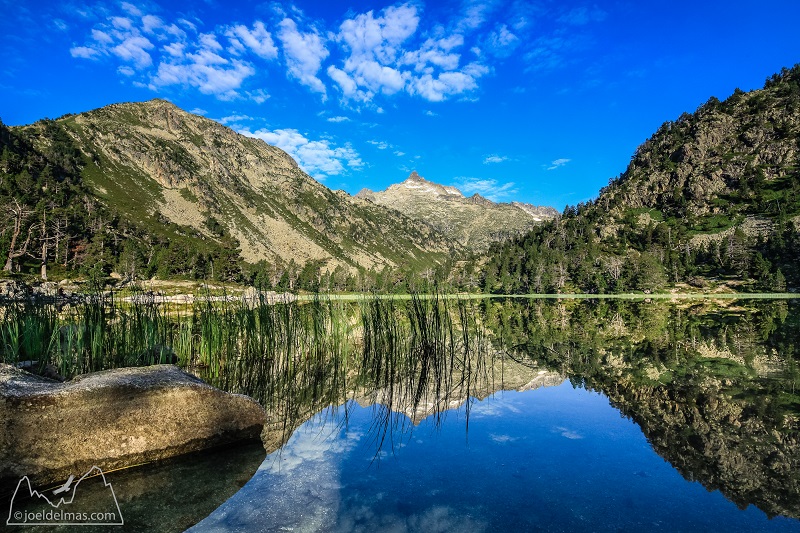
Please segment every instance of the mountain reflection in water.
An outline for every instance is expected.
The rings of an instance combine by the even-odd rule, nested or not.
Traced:
[[[274,451],[242,491],[196,527],[200,530],[238,530],[295,527],[306,530],[488,530],[513,528],[572,529],[713,529],[800,530],[800,416],[796,343],[800,336],[798,304],[793,301],[727,302],[529,301],[488,299],[479,303],[414,299],[406,303],[380,299],[364,303],[344,322],[320,315],[311,321],[326,335],[338,336],[337,350],[308,351],[300,361],[240,362],[217,383],[258,397],[270,414],[268,448]],[[571,383],[523,394],[496,391],[523,390],[562,383],[567,378]],[[348,325],[335,332],[335,323]]]
[[[751,503],[770,515],[800,517],[800,374],[797,363],[800,334],[800,307],[797,301],[692,303],[692,305],[618,302],[577,304],[564,303],[544,305],[539,301],[521,305],[492,302],[487,307],[500,336],[518,353],[547,366],[561,369],[573,382],[608,395],[612,405],[639,425],[656,452],[670,462],[688,480],[701,482],[708,490],[719,490],[742,509]]]

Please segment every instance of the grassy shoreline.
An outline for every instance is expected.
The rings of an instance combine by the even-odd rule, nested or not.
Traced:
[[[318,295],[331,300],[359,302],[368,299],[383,299],[410,300],[414,297],[419,298],[459,299],[470,300],[494,299],[599,299],[639,300],[719,299],[732,300],[740,299],[777,300],[800,299],[800,293],[660,293],[646,294],[642,293],[598,294],[572,293],[501,294],[465,293],[421,294],[416,295],[406,294],[392,294],[346,293],[340,294],[322,293]],[[314,301],[315,295],[311,294],[301,294],[294,297],[299,301]]]

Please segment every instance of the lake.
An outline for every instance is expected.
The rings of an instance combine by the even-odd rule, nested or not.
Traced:
[[[437,378],[424,377],[421,365],[396,379],[389,395],[386,383],[371,383],[372,394],[354,393],[342,404],[322,409],[293,431],[285,444],[267,457],[251,480],[234,496],[194,527],[192,531],[625,531],[664,530],[800,531],[800,451],[798,447],[798,378],[794,348],[798,338],[797,302],[541,302],[486,301],[481,305],[479,322],[487,326],[493,346],[505,348],[449,364],[451,353],[433,354],[431,368],[441,367]]]
[[[495,298],[467,301],[433,298],[297,303],[267,309],[252,305],[225,311],[226,322],[247,330],[223,347],[227,356],[209,359],[196,370],[217,386],[256,397],[269,412],[264,448],[248,447],[182,458],[165,464],[110,474],[127,524],[159,531],[299,531],[698,531],[800,531],[800,300],[528,300]],[[188,360],[200,361],[209,342],[202,328],[193,337],[199,349]],[[195,312],[192,328],[206,320]],[[181,333],[181,325],[164,330]]]
[[[374,409],[350,404],[336,412],[328,409],[300,427],[283,448],[267,457],[250,483],[191,531],[600,531],[777,531],[800,530],[798,521],[781,517],[770,519],[753,505],[743,511],[717,491],[708,491],[701,483],[688,481],[652,449],[640,428],[609,405],[608,397],[564,382],[559,385],[526,392],[504,391],[472,404],[467,432],[465,407],[449,412],[440,425],[427,419],[405,434],[395,436],[393,449],[381,451],[376,458],[372,430]]]

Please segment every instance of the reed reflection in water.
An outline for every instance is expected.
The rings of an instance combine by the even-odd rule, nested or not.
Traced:
[[[44,349],[42,361],[56,363],[65,373],[154,362],[171,356],[218,387],[255,396],[267,409],[270,424],[264,434],[268,451],[280,450],[301,425],[310,420],[322,448],[333,446],[350,453],[349,443],[368,443],[367,462],[402,454],[416,445],[421,425],[445,435],[457,426],[461,444],[473,442],[482,434],[473,430],[472,405],[500,390],[523,390],[559,384],[567,377],[578,390],[596,391],[622,415],[635,422],[649,446],[676,468],[683,478],[720,492],[742,509],[754,504],[770,516],[800,517],[800,406],[797,340],[800,336],[800,316],[797,301],[720,302],[678,302],[461,300],[434,293],[401,299],[366,297],[355,303],[317,296],[309,302],[270,302],[264,297],[218,302],[200,299],[190,306],[162,306],[143,298],[126,302],[95,302],[65,310],[28,308],[26,303],[3,309],[3,359],[13,363]],[[538,418],[522,417],[526,424],[514,426],[523,440],[505,440],[510,446],[526,441],[549,445],[540,433],[549,430]],[[542,419],[569,430],[568,420],[555,421],[546,413],[558,413],[557,405],[522,404]],[[762,527],[757,518],[736,519],[722,506],[716,519]],[[424,462],[414,464],[407,476],[429,480],[420,473],[432,467]],[[601,472],[618,478],[626,460],[620,456],[619,463]],[[590,455],[570,458],[594,470],[596,458]],[[289,460],[293,453],[286,447],[269,461]],[[525,462],[541,455],[542,449],[531,448]],[[496,460],[489,455],[473,457],[477,463]],[[795,529],[797,521],[769,523]],[[377,461],[383,470],[393,462]],[[510,419],[526,413],[504,413]],[[36,334],[49,341],[36,344]],[[539,483],[554,483],[545,477]]]
[[[753,504],[770,516],[798,517],[800,457],[798,434],[797,368],[793,340],[798,338],[798,307],[794,302],[695,302],[679,305],[669,302],[519,302],[487,300],[476,311],[463,302],[438,302],[434,299],[406,302],[383,301],[367,302],[361,310],[361,360],[344,375],[347,403],[319,402],[305,413],[323,412],[296,435],[302,440],[283,449],[266,471],[273,474],[290,463],[295,469],[304,459],[318,465],[325,449],[349,464],[356,444],[372,443],[366,455],[372,458],[406,454],[419,433],[418,422],[448,432],[447,409],[463,422],[460,432],[465,443],[472,402],[500,389],[524,388],[543,376],[557,383],[566,375],[576,388],[601,392],[612,413],[621,413],[639,426],[634,433],[647,439],[649,455],[641,460],[648,468],[637,471],[647,478],[655,464],[653,450],[675,467],[656,476],[648,497],[682,501],[684,529],[702,526],[702,507],[708,505],[709,524],[729,523],[732,527],[798,529],[797,520],[764,522],[765,516],[750,509],[743,514],[716,496],[707,501],[686,483],[696,480],[710,490],[718,490],[743,510]],[[611,479],[622,476],[629,462],[626,454],[608,451],[618,462],[601,468],[591,450],[583,457],[572,457],[596,477],[599,471]],[[528,417],[526,440],[541,439],[542,424]],[[610,449],[599,431],[583,435],[597,449]],[[429,479],[420,473],[435,466],[422,462],[414,465],[409,475]],[[563,460],[551,451],[533,449],[531,454],[548,456],[556,463]],[[559,409],[552,405],[538,415],[547,421]],[[668,484],[672,495],[658,493],[658,483]],[[327,485],[331,497],[342,488],[335,483]],[[602,495],[589,490],[599,506],[606,501]],[[565,428],[563,435],[572,435],[565,420],[555,427]],[[469,442],[481,437],[479,432],[469,431]],[[302,451],[308,448],[319,452],[315,459]],[[418,324],[434,324],[433,330],[419,329]],[[368,407],[371,415],[366,419],[360,406]],[[382,474],[373,477],[379,490]],[[544,477],[543,483],[562,483]],[[596,416],[608,420],[602,409]],[[496,458],[474,457],[479,462]]]

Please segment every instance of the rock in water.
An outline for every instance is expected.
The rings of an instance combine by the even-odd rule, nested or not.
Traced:
[[[174,366],[168,365],[110,370],[84,375],[64,384],[27,373],[9,365],[0,364],[0,490],[11,488],[25,475],[36,484],[54,482],[98,465],[104,472],[209,448],[249,440],[258,440],[266,420],[266,411],[254,400],[245,396],[225,393]]]

